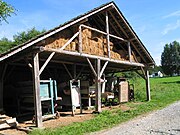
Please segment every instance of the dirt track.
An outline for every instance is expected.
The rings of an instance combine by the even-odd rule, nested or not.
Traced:
[[[180,101],[179,101],[161,110],[156,111],[145,116],[141,116],[134,119],[128,122],[123,123],[118,126],[111,129],[94,133],[90,134],[93,135],[180,135]]]

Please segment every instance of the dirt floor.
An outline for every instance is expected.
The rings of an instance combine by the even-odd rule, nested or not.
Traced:
[[[57,128],[55,127],[65,126],[70,124],[74,122],[81,122],[92,119],[94,116],[93,114],[93,110],[83,110],[83,112],[81,115],[79,110],[77,110],[76,115],[73,117],[71,112],[60,112],[60,118],[56,119],[51,119],[44,121],[43,120],[43,124],[44,128]],[[0,135],[25,135],[28,134],[24,131],[21,131],[17,129],[3,129],[5,130],[0,130]],[[110,110],[114,108],[118,108],[125,111],[131,109],[124,104],[122,104],[120,105],[109,107],[105,107],[101,109],[104,110]],[[19,123],[19,125],[18,126],[25,129],[30,128],[36,127],[34,126],[36,125],[31,122],[33,121],[26,121],[23,123]]]

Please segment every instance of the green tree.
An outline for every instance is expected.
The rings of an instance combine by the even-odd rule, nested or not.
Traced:
[[[14,43],[10,40],[9,40],[6,38],[2,38],[0,41],[0,53],[2,53],[8,50],[14,46]]]
[[[15,13],[15,8],[9,4],[1,0],[0,1],[0,25],[2,21],[8,22],[7,19],[7,18],[11,16],[11,14]]]
[[[44,33],[45,31],[46,30],[39,31],[34,28],[33,28],[31,29],[30,29],[26,31],[21,32],[13,36],[14,41],[16,45],[19,45],[28,41],[40,34]]]
[[[9,40],[6,38],[2,38],[0,41],[0,54],[8,50],[13,47],[24,43],[32,39],[33,38],[34,38],[40,34],[44,33],[45,31],[46,30],[39,31],[34,28],[31,29],[26,31],[24,31],[19,33],[13,36],[13,41]]]
[[[165,45],[164,50],[161,56],[161,62],[162,68],[164,73],[171,76],[174,74],[178,74],[179,76],[180,72],[180,44],[176,41],[173,42]]]

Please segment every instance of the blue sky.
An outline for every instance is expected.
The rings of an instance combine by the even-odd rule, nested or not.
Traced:
[[[161,54],[163,50],[164,44],[172,42],[175,40],[180,42],[180,0],[161,0],[163,1],[157,0],[114,0],[114,1],[122,12],[141,40],[149,51],[158,66],[160,64],[160,60]],[[9,24],[3,23],[0,26],[0,38],[5,37],[12,39],[12,36],[18,32],[24,31],[33,27],[39,30],[45,29],[48,30],[53,28],[71,19],[92,9],[110,1],[111,0],[68,0],[64,1],[56,0],[3,0],[14,6],[17,10],[16,15],[14,15],[10,18],[8,18]]]

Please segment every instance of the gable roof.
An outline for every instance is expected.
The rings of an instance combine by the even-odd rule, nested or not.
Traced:
[[[114,22],[111,23],[116,23],[116,29],[118,29],[119,33],[120,34],[122,38],[129,40],[133,46],[132,50],[133,49],[136,50],[141,57],[143,57],[145,63],[149,65],[154,65],[155,63],[152,57],[139,38],[128,22],[125,18],[122,13],[114,2],[111,2],[104,4],[99,7],[95,8],[92,10],[82,15],[76,17],[69,21],[42,34],[30,40],[25,43],[15,47],[8,51],[0,55],[0,62],[25,49],[57,33],[87,18],[97,14],[104,11],[104,10],[111,9],[110,14],[111,14],[110,19],[114,21]],[[115,19],[115,20],[112,19],[116,18]],[[120,27],[117,26],[119,25]]]

